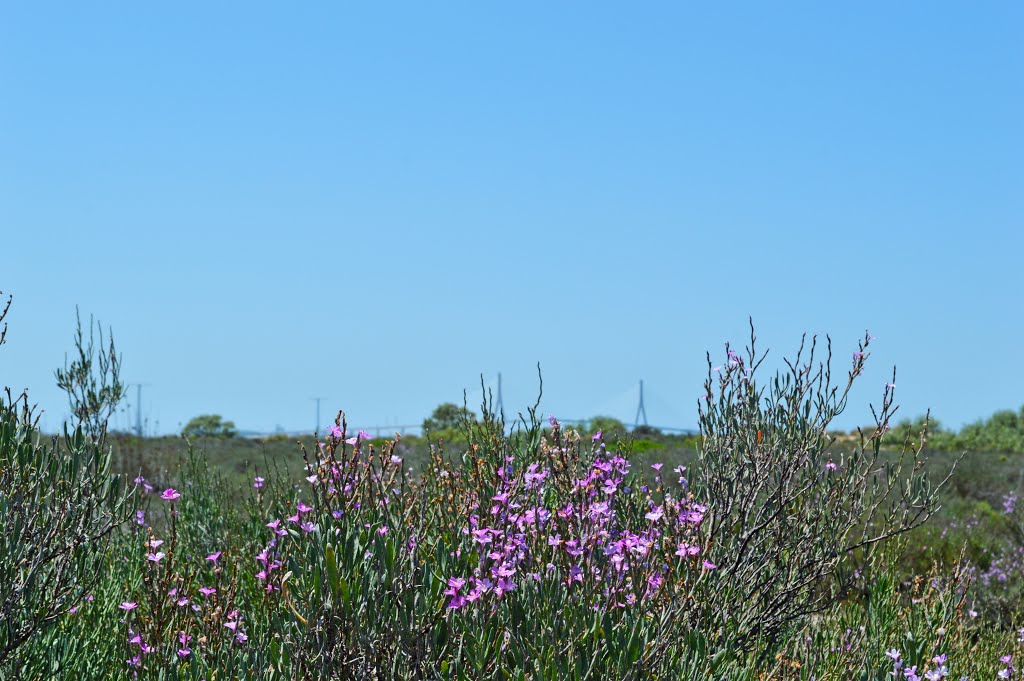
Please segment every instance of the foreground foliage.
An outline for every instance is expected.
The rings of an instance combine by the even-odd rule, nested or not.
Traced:
[[[0,508],[9,555],[37,551],[39,534],[13,522],[30,508],[77,552],[47,583],[60,589],[25,588],[21,568],[4,573],[0,588],[47,603],[9,611],[35,624],[12,641],[0,675],[22,679],[77,678],[600,679],[912,679],[1016,677],[1014,614],[998,621],[979,614],[978,572],[964,557],[908,581],[898,571],[908,535],[935,512],[940,486],[928,482],[920,440],[908,441],[896,460],[879,455],[892,410],[892,390],[887,388],[873,428],[848,450],[837,448],[827,431],[868,358],[869,336],[859,345],[845,380],[833,387],[828,361],[815,364],[814,349],[763,384],[757,381],[762,358],[751,344],[742,356],[728,347],[722,367],[710,365],[701,413],[701,448],[691,469],[639,462],[628,448],[538,417],[536,405],[509,425],[484,402],[484,419],[459,422],[466,445],[452,452],[437,444],[423,470],[409,471],[399,443],[350,433],[341,413],[324,438],[296,451],[304,471],[300,479],[272,467],[255,472],[244,488],[209,467],[202,454],[190,449],[177,470],[161,473],[160,486],[140,474],[128,496],[106,472],[102,437],[78,431],[44,448],[27,410],[10,400],[0,411],[13,436],[0,438],[0,469],[16,477]],[[70,463],[52,463],[72,445]]]

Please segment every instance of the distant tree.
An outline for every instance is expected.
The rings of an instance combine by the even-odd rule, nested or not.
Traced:
[[[656,428],[648,425],[637,425],[632,432],[632,434],[635,439],[649,439],[647,440],[657,439],[662,436],[662,432]]]
[[[234,438],[237,434],[237,430],[233,421],[224,421],[220,415],[212,414],[214,415],[203,415],[197,416],[191,419],[182,430],[182,436],[191,438],[204,437]]]
[[[434,409],[430,417],[423,421],[422,426],[424,432],[436,433],[445,430],[456,430],[465,421],[476,422],[476,416],[465,407],[461,407],[453,403],[443,403]]]
[[[589,432],[594,433],[601,431],[606,438],[610,437],[625,435],[626,429],[625,424],[619,420],[609,416],[596,416],[589,420],[588,427]]]

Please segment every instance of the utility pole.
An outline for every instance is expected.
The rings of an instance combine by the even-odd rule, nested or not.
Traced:
[[[497,377],[497,400],[496,409],[497,413],[504,422],[504,412],[502,392],[502,376],[501,372],[498,372]]]
[[[145,386],[149,386],[150,384],[135,383],[137,390],[135,428],[136,436],[140,438],[143,436],[143,425],[141,413],[141,402],[142,388]]]
[[[641,425],[640,418],[642,413],[643,418],[642,425],[648,425],[647,416],[644,404],[644,388],[643,379],[640,379],[639,384],[639,402],[634,422],[634,426]]]
[[[321,400],[326,399],[325,397],[315,397],[310,399],[316,402],[316,425],[315,429],[314,434],[319,434],[320,428],[320,406]]]

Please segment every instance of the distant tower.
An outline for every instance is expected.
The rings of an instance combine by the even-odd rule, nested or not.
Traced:
[[[646,426],[648,425],[647,416],[644,403],[644,387],[643,380],[640,378],[639,385],[639,402],[634,422],[634,426],[641,425],[641,414],[643,417],[642,425]]]

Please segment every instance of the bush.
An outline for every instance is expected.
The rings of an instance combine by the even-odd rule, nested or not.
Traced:
[[[94,589],[104,572],[105,550],[111,536],[132,512],[131,496],[123,492],[120,482],[109,474],[110,456],[101,443],[107,423],[99,417],[113,410],[108,402],[117,391],[89,391],[98,384],[87,363],[71,369],[67,385],[72,388],[72,410],[81,421],[75,430],[46,442],[38,430],[36,418],[25,394],[15,398],[7,388],[5,399],[0,399],[0,665],[10,661],[31,637],[50,626]],[[101,365],[111,368],[112,385],[119,385],[117,364]],[[2,324],[10,305],[10,299],[0,315]],[[1,345],[6,332],[6,324],[0,334]],[[91,351],[79,354],[88,360]],[[77,393],[75,386],[86,389]]]
[[[848,453],[833,451],[828,426],[845,408],[850,388],[860,375],[868,357],[869,335],[859,345],[845,383],[832,385],[830,339],[825,362],[816,364],[814,339],[805,361],[803,343],[785,372],[777,373],[764,388],[757,383],[757,373],[765,355],[756,353],[754,330],[744,356],[727,347],[723,372],[713,372],[709,355],[705,399],[700,409],[701,442],[694,479],[695,498],[709,509],[705,527],[707,548],[719,556],[719,587],[704,605],[702,616],[729,633],[740,647],[750,648],[765,640],[776,640],[788,627],[828,607],[848,592],[853,583],[855,557],[863,562],[881,544],[924,523],[936,508],[937,493],[924,472],[920,447],[905,447],[895,463],[880,460],[879,452],[893,409],[891,388],[886,388],[874,428]]]

